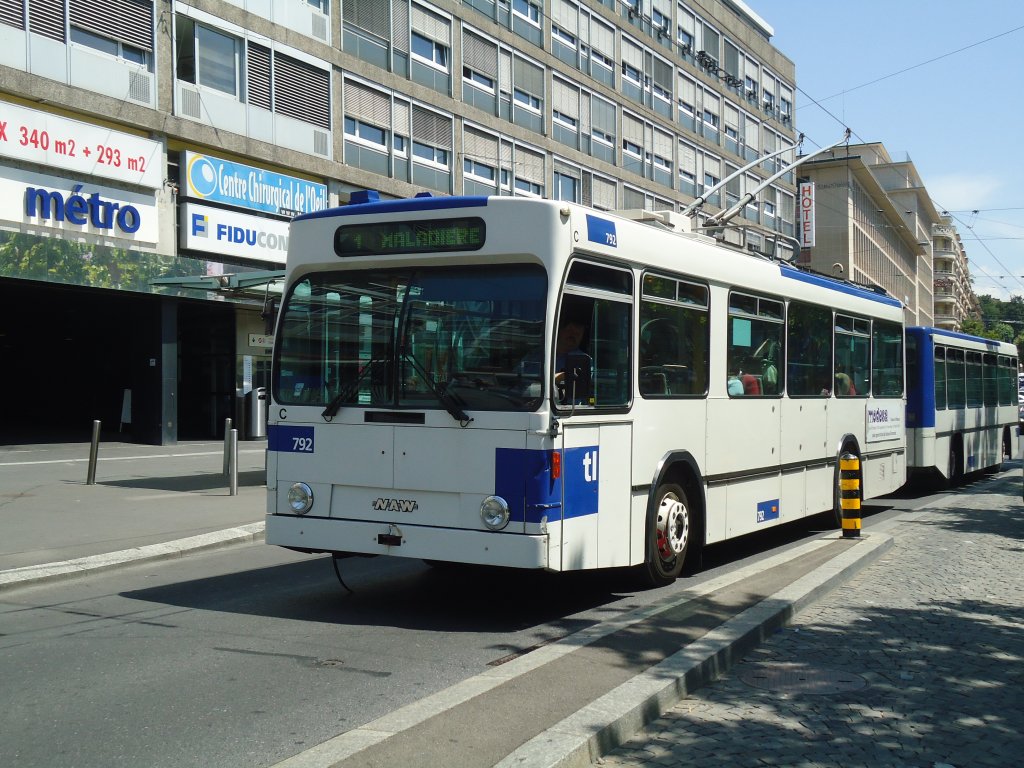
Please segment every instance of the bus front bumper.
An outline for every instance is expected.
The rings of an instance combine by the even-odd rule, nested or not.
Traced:
[[[545,534],[533,535],[360,521],[331,518],[267,514],[265,534],[267,544],[314,552],[356,553],[366,555],[383,555],[529,569],[548,569],[549,536]]]

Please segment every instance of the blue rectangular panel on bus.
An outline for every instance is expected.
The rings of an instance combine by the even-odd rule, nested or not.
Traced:
[[[539,523],[541,519],[558,520],[598,513],[598,446],[589,446],[562,450],[562,478],[552,479],[551,458],[553,451],[542,450],[498,448],[495,452],[495,494],[502,497],[509,505],[511,522]]]
[[[314,428],[310,426],[269,425],[267,430],[268,436],[268,450],[282,452],[314,453]]]
[[[757,508],[757,523],[761,523],[779,519],[780,514],[779,507],[780,504],[779,499],[775,499],[758,503]]]
[[[588,240],[603,245],[611,247],[617,247],[617,238],[615,222],[594,215],[586,214],[588,236]]]
[[[597,445],[563,450],[562,468],[564,481],[564,519],[578,517],[598,513],[598,487],[599,453]]]

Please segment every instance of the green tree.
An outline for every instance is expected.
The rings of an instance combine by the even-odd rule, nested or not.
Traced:
[[[982,336],[984,332],[984,325],[981,320],[969,316],[962,321],[960,329],[962,333],[978,336]]]
[[[1008,323],[999,322],[993,324],[985,330],[983,337],[999,341],[1010,342],[1014,339],[1013,329]]]

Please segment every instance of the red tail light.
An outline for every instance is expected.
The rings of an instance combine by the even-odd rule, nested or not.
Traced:
[[[551,456],[551,471],[552,479],[560,479],[562,467],[562,457],[560,451],[552,451]]]

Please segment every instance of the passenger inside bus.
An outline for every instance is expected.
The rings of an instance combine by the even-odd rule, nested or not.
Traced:
[[[761,368],[757,357],[752,356],[747,359],[744,370],[740,371],[740,380],[743,386],[743,394],[758,396],[762,394],[761,384],[758,377],[752,372]]]
[[[843,369],[842,364],[837,364],[835,375],[835,394],[840,397],[856,396],[857,392],[852,379]]]

